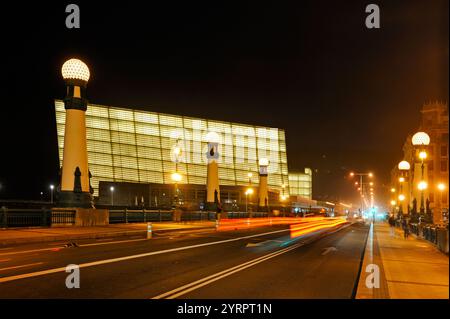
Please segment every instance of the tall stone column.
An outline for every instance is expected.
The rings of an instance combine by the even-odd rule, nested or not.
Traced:
[[[90,175],[88,167],[88,162],[86,132],[86,124],[85,113],[87,109],[86,89],[90,74],[89,70],[86,64],[77,59],[70,59],[63,64],[62,69],[62,74],[67,88],[64,102],[66,113],[64,139],[64,147],[60,189],[58,196],[58,206],[63,207],[73,207],[88,208],[93,207],[91,189],[89,181]]]
[[[212,208],[216,209],[218,204],[220,206],[220,190],[219,181],[218,166],[219,152],[218,154],[219,137],[217,133],[213,132],[209,132],[206,137],[208,148],[206,156],[207,158],[207,196],[206,200],[208,209],[212,209]]]

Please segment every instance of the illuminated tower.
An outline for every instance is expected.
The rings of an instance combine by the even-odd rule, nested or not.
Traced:
[[[213,132],[209,132],[206,136],[206,140],[208,144],[207,159],[207,196],[206,201],[209,207],[215,204],[220,204],[220,191],[219,184],[218,165],[217,161],[219,157],[218,148],[219,141],[219,137],[217,133]]]
[[[268,206],[268,186],[267,182],[268,172],[268,168],[269,162],[267,158],[261,158],[259,161],[259,181],[260,179],[259,188],[259,207],[262,207],[267,208]]]
[[[60,189],[58,200],[58,206],[87,208],[93,207],[91,191],[89,180],[90,176],[88,165],[86,133],[86,126],[85,113],[87,109],[86,89],[90,74],[87,65],[80,60],[76,59],[70,59],[63,64],[62,69],[62,74],[67,88],[66,95],[64,102],[66,112],[64,142],[64,147]]]

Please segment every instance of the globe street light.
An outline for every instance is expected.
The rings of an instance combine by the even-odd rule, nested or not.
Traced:
[[[430,144],[430,138],[428,134],[424,132],[418,132],[414,134],[412,138],[412,144],[415,146],[426,146]]]

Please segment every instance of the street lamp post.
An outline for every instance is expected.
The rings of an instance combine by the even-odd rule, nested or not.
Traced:
[[[51,202],[53,205],[53,197],[54,185],[50,185],[51,197]]]
[[[406,180],[407,177],[408,179],[408,172],[410,169],[410,163],[404,160],[400,162],[399,161],[398,168],[400,172],[399,182],[400,184],[400,191],[399,200],[403,201],[404,200],[406,199],[407,209],[407,213],[409,216],[409,202],[408,197],[404,195],[403,191],[403,184]],[[401,196],[404,199],[400,199]]]
[[[252,188],[248,188],[245,193],[246,199],[246,213],[248,213],[248,198],[252,193],[253,195],[253,190]]]
[[[114,187],[112,186],[110,187],[111,199],[111,206],[114,206]]]
[[[442,203],[443,201],[444,191],[446,190],[446,186],[444,183],[440,183],[437,185],[438,191],[439,189],[440,196],[439,200],[436,202],[440,203],[438,205],[438,209],[440,221],[441,225],[442,224],[444,220]]]
[[[178,207],[179,198],[179,194],[178,183],[182,180],[182,176],[177,172],[176,172],[171,175],[172,180],[174,183],[175,190],[174,195],[174,205],[173,205],[175,209]]]
[[[364,188],[363,177],[365,176],[369,176],[367,177],[371,178],[373,177],[373,173],[370,172],[366,173],[359,173],[351,172],[350,175],[350,177],[359,176],[359,180],[361,199],[361,214],[363,214],[365,205],[364,204]],[[370,186],[373,186],[373,182],[370,182]]]
[[[412,139],[412,143],[415,148],[419,149],[419,158],[421,161],[421,181],[419,184],[419,190],[421,191],[420,212],[421,216],[425,213],[424,198],[424,190],[427,188],[426,183],[424,180],[424,164],[426,157],[427,159],[427,154],[425,150],[425,147],[430,144],[430,138],[428,134],[424,132],[418,132],[413,135]]]

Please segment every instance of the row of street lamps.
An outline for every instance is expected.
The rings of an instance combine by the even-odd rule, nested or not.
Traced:
[[[425,191],[428,187],[428,183],[425,179],[425,175],[424,171],[425,167],[425,162],[428,156],[426,148],[430,143],[430,138],[428,134],[424,132],[416,132],[412,138],[412,144],[415,150],[419,151],[418,156],[420,164],[420,181],[416,184],[417,188],[420,192],[420,213],[422,216],[425,212],[425,200],[424,195]],[[400,173],[398,180],[399,185],[398,196],[390,201],[394,213],[399,201],[399,213],[403,215],[403,207],[402,203],[407,200],[407,196],[405,195],[403,186],[409,176],[408,172],[411,170],[411,164],[405,160],[402,160],[397,166]],[[436,186],[437,190],[442,194],[446,187],[445,183],[440,182]],[[397,191],[395,187],[392,187],[390,192],[394,195]],[[408,208],[409,206],[409,200],[408,202]]]

